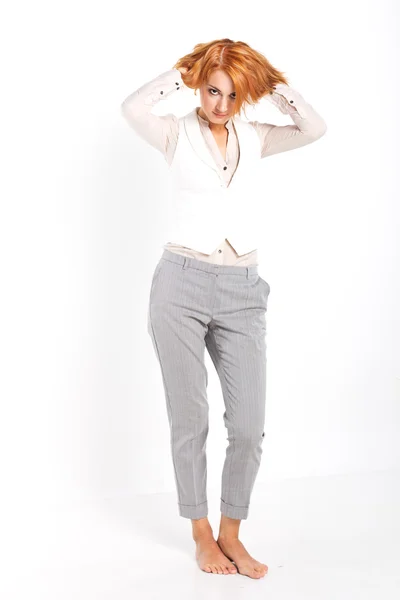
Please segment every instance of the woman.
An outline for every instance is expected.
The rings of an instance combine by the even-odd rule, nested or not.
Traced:
[[[171,435],[171,447],[180,516],[191,519],[193,539],[196,543],[196,558],[201,569],[213,573],[240,573],[253,578],[264,577],[269,567],[251,557],[238,537],[240,522],[248,516],[250,497],[260,464],[264,434],[266,379],[266,314],[270,285],[258,275],[257,249],[263,232],[257,234],[257,195],[263,188],[257,185],[257,166],[260,159],[314,142],[326,132],[326,124],[314,109],[288,83],[282,72],[276,70],[264,56],[243,42],[222,39],[198,45],[169,70],[129,95],[122,104],[122,113],[137,134],[162,153],[169,164],[172,184],[169,200],[170,222],[165,225],[164,249],[153,275],[149,301],[148,328],[161,367]],[[206,448],[208,430],[207,373],[203,360],[206,347],[220,378],[225,406],[224,419],[229,441],[222,476],[220,535],[215,539],[208,520]],[[159,101],[185,88],[200,89],[201,106],[180,119],[174,115],[156,116],[151,110]],[[263,97],[272,101],[282,113],[290,115],[295,124],[283,126],[243,120],[238,116],[244,104],[254,104]]]

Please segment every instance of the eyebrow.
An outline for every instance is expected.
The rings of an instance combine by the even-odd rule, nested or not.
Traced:
[[[222,93],[221,90],[220,90],[215,86],[209,83],[206,85],[208,85],[214,89],[218,90],[221,94]],[[237,93],[234,91],[232,93],[231,91],[231,95],[233,93]]]

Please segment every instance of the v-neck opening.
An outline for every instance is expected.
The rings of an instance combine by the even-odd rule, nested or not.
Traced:
[[[237,162],[236,167],[232,175],[228,185],[226,185],[222,175],[220,172],[220,168],[208,146],[201,130],[201,124],[199,120],[203,118],[198,115],[197,107],[195,110],[195,115],[200,134],[204,144],[210,157],[211,157],[214,168],[217,172],[218,175],[224,183],[225,190],[232,186],[237,175],[237,172],[239,168],[241,159],[240,156],[240,141],[239,136],[233,119],[231,116],[231,122],[234,133],[236,139],[237,149]],[[226,161],[225,160],[219,150],[218,145],[211,131],[210,130],[210,135],[212,135],[215,145],[217,149],[221,156],[222,160]],[[228,134],[230,133],[228,129]]]
[[[232,185],[233,181],[236,176],[237,171],[239,167],[240,161],[240,146],[239,137],[235,126],[233,122],[232,121],[233,128],[235,132],[237,148],[237,162],[236,167],[227,186],[226,185],[227,190]]]

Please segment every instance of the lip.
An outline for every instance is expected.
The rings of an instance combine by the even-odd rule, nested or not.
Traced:
[[[221,118],[227,116],[228,113],[224,114],[220,114],[216,113],[213,111],[213,112],[216,116]]]

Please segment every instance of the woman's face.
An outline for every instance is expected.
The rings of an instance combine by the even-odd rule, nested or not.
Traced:
[[[228,121],[232,114],[235,103],[235,93],[231,77],[225,72],[221,70],[217,70],[212,73],[208,81],[202,85],[200,89],[201,105],[199,112],[200,116],[207,119],[215,124],[223,124]]]

